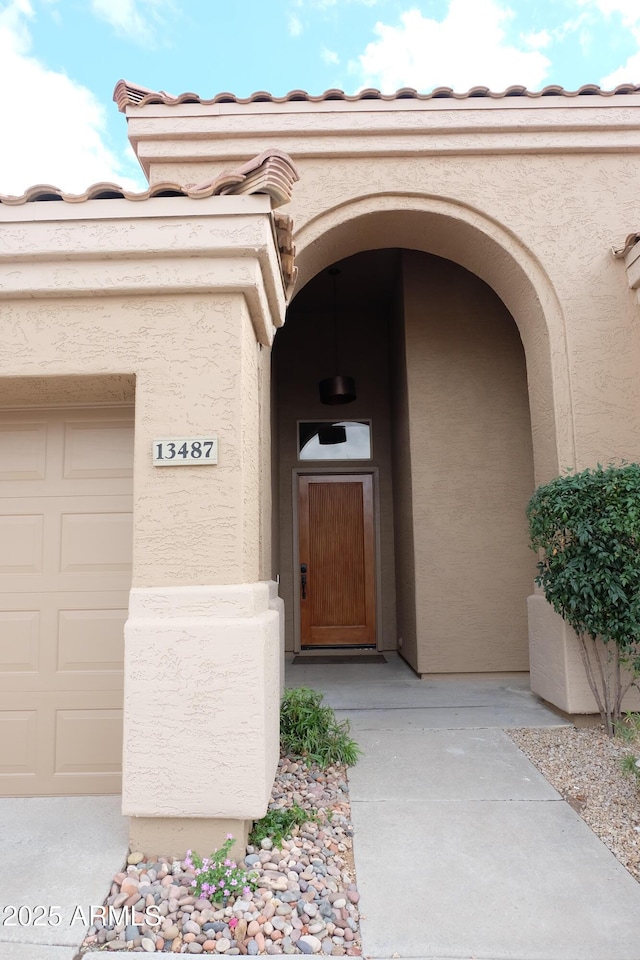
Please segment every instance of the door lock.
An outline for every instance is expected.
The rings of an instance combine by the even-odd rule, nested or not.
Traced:
[[[303,563],[300,568],[301,574],[301,599],[304,600],[306,599],[307,575],[307,564]]]

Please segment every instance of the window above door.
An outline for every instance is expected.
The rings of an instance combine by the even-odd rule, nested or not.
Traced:
[[[328,420],[326,421],[298,421],[298,460],[303,461],[333,461],[370,460],[372,456],[371,447],[371,421]]]

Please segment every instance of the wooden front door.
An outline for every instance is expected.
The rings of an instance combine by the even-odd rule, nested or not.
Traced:
[[[322,476],[299,476],[298,498],[299,518],[299,558],[301,647],[336,646],[376,646],[375,615],[375,551],[372,474]]]

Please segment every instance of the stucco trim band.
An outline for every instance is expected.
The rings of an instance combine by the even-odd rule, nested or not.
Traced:
[[[30,204],[17,207],[0,206],[4,245],[0,253],[0,299],[45,298],[219,292],[242,293],[247,302],[258,342],[270,346],[277,327],[284,322],[285,306],[284,278],[278,248],[278,231],[267,196],[214,197],[196,202],[183,197],[153,199],[133,208],[126,200],[93,200],[80,206],[57,203]],[[293,268],[291,251],[288,264],[289,276]]]
[[[280,615],[273,609],[269,582],[236,585],[151,588],[135,588],[131,591],[129,617],[125,627],[124,743],[123,756],[123,814],[135,817],[194,818],[248,820],[261,818],[266,811],[279,757]]]

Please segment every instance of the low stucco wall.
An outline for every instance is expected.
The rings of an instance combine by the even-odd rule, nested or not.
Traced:
[[[597,704],[589,685],[583,662],[578,638],[573,631],[553,609],[540,592],[528,597],[529,617],[530,672],[531,689],[537,695],[570,714],[592,714],[598,712]],[[623,700],[623,710],[640,710],[640,691],[633,686]],[[609,649],[601,644],[599,648],[603,658],[603,663],[607,662]],[[631,676],[623,674],[623,684],[629,683]]]

